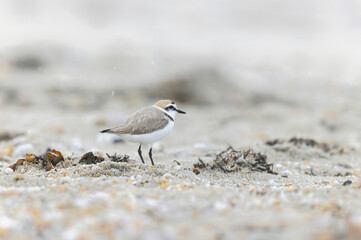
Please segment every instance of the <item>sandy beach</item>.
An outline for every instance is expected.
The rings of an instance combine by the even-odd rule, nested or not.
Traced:
[[[258,4],[251,2],[175,3],[171,5],[158,2],[137,1],[132,4],[121,1],[74,3],[70,1],[52,6],[45,1],[33,1],[31,6],[22,6],[5,0],[0,9],[0,26],[7,38],[0,42],[0,239],[301,239],[361,239],[361,124],[360,66],[359,42],[361,34],[358,28],[360,5],[333,2],[333,7],[308,1],[294,5],[277,1],[271,6],[264,1]],[[188,114],[177,116],[172,133],[153,147],[155,166],[151,166],[149,158],[144,154],[146,164],[142,164],[137,153],[138,145],[122,141],[118,136],[98,132],[122,122],[135,111],[165,98],[174,100]],[[281,7],[290,10],[285,13],[273,14]]]

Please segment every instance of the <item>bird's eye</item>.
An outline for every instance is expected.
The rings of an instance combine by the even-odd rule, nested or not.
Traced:
[[[173,106],[169,106],[165,108],[167,109],[165,110],[175,110],[176,111],[175,107]]]

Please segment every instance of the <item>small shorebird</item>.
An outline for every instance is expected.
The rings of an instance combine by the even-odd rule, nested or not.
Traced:
[[[132,142],[136,142],[140,144],[138,149],[138,153],[143,163],[145,162],[142,155],[141,148],[142,144],[147,144],[150,146],[149,155],[152,165],[154,165],[152,154],[152,145],[156,142],[168,135],[172,131],[174,124],[174,118],[178,113],[185,114],[186,112],[179,110],[174,102],[170,100],[160,100],[152,106],[146,107],[139,110],[132,114],[124,123],[119,125],[119,126],[101,131],[101,133],[111,133],[115,134],[119,136],[125,140]]]

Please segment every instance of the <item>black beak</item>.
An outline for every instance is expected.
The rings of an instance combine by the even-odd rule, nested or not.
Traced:
[[[177,109],[177,112],[181,114],[185,114],[187,113],[181,110]]]

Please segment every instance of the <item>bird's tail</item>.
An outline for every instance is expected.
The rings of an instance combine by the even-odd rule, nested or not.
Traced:
[[[100,131],[100,133],[106,133],[111,131],[111,129],[107,129]]]

